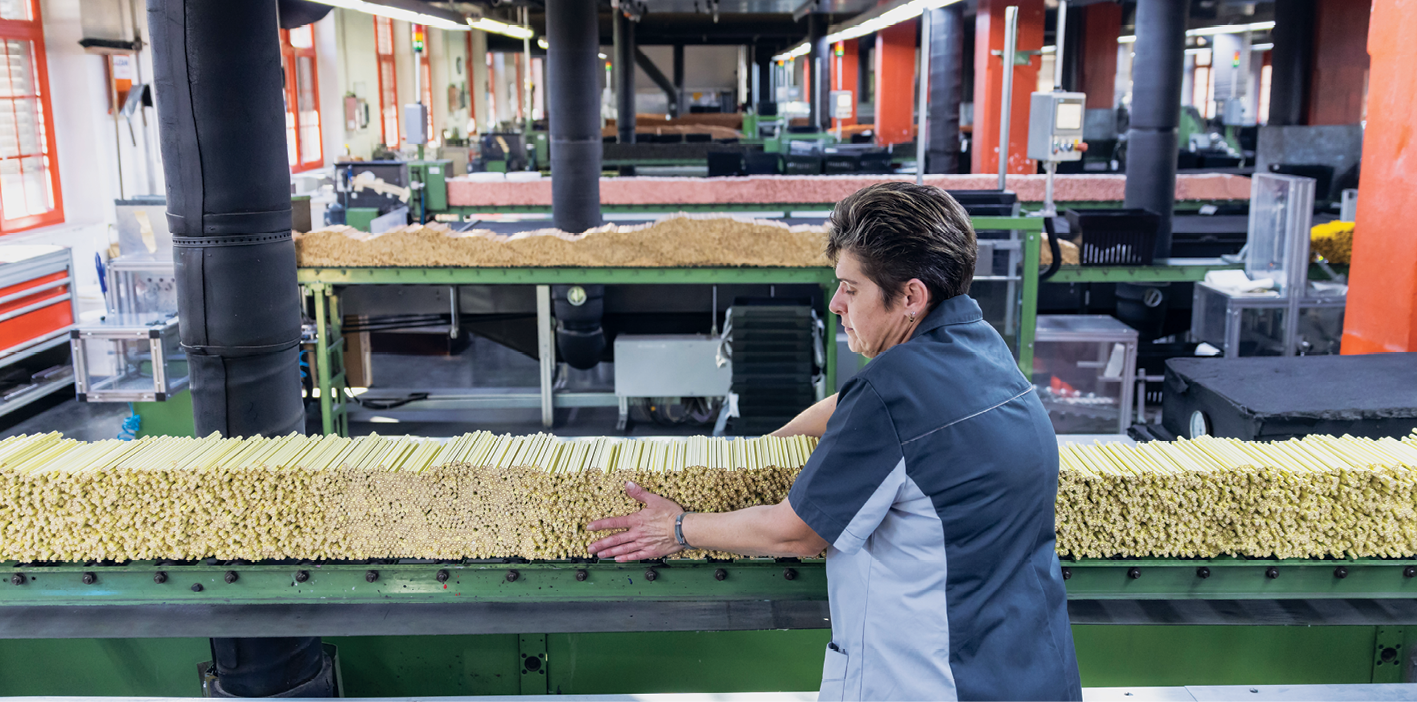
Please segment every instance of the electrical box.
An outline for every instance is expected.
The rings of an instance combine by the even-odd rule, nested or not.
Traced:
[[[452,160],[424,160],[422,161],[409,161],[408,166],[412,180],[422,184],[421,191],[422,203],[427,212],[434,213],[448,209],[446,180],[453,169]]]
[[[615,393],[622,397],[722,397],[728,395],[732,378],[732,368],[726,357],[720,365],[719,337],[707,335],[637,335],[621,334],[615,338]]]
[[[1027,154],[1029,158],[1043,162],[1080,161],[1087,147],[1084,141],[1085,94],[1065,92],[1036,92],[1031,95],[1028,145]]]
[[[832,114],[830,115],[834,119],[850,119],[853,117],[855,105],[854,96],[854,92],[849,90],[834,90],[829,93]]]
[[[115,314],[94,325],[83,325],[70,332],[77,400],[91,402],[143,402],[164,401],[187,387],[189,376],[187,360],[180,342],[178,317],[174,314]]]
[[[428,118],[427,107],[420,103],[404,104],[404,141],[411,144],[425,144],[428,140],[427,128]]]

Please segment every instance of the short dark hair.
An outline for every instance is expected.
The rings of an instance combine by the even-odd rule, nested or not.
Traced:
[[[944,300],[967,293],[971,283],[977,256],[976,236],[964,208],[942,189],[903,182],[884,182],[862,188],[838,203],[830,216],[826,254],[834,263],[844,250],[861,259],[864,274],[882,289],[885,306],[891,306],[909,280],[920,279],[929,291],[931,309]]]

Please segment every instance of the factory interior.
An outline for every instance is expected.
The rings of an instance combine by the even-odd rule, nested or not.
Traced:
[[[589,700],[830,700],[838,547],[812,557],[747,556],[691,546],[667,557],[621,561],[591,554],[589,522],[641,508],[623,489],[630,480],[696,514],[781,504],[853,421],[839,412],[822,436],[784,431],[795,416],[854,388],[892,356],[856,353],[841,309],[838,258],[827,250],[834,207],[862,189],[893,181],[943,189],[967,214],[977,255],[967,293],[1057,436],[1054,562],[1085,700],[1417,700],[1417,237],[1414,232],[1417,1],[1383,0],[1,0],[0,146],[0,696],[482,698],[570,695]],[[965,665],[975,641],[944,647],[965,699],[980,666],[1001,677],[1024,675],[1033,663],[1021,654]],[[961,397],[990,389],[961,378]]]

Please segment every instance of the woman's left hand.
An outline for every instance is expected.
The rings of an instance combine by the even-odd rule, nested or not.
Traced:
[[[589,546],[590,555],[602,558],[614,557],[617,562],[659,558],[682,550],[674,534],[675,519],[684,511],[676,502],[650,492],[629,481],[625,489],[626,495],[646,505],[640,511],[629,515],[598,520],[587,525],[587,530],[591,532],[622,529],[627,530],[596,541]]]

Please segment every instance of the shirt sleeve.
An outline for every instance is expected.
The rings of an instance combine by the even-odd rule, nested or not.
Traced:
[[[868,380],[854,377],[842,390],[826,431],[790,491],[789,502],[798,516],[821,537],[841,552],[852,553],[860,549],[888,512],[905,480],[903,454],[894,426],[884,402]]]

